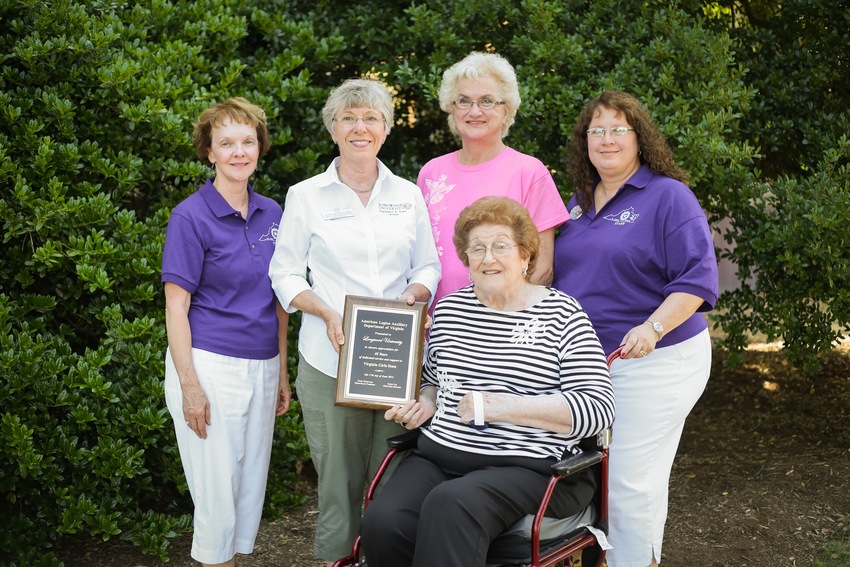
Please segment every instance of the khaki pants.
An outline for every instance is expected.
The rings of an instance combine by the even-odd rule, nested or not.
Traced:
[[[387,451],[386,439],[407,431],[398,424],[384,419],[384,411],[338,406],[334,405],[337,381],[311,366],[302,357],[299,361],[296,389],[303,415],[303,419],[312,460],[318,475],[319,514],[315,536],[315,553],[321,560],[334,561],[349,554],[354,540],[358,533],[364,492]],[[393,470],[402,459],[395,458],[392,465]],[[388,473],[383,480],[389,479]]]

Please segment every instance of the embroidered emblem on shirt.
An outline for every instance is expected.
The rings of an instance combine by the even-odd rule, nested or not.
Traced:
[[[438,379],[437,408],[433,419],[436,420],[446,413],[445,398],[457,388],[458,384],[457,380],[449,376],[446,370],[443,369],[438,371]]]
[[[272,223],[267,232],[259,238],[259,241],[270,241],[275,242],[277,238],[279,227],[278,223]]]
[[[534,345],[538,340],[539,336],[543,329],[543,326],[536,317],[528,321],[517,323],[512,332],[510,339],[512,343],[519,345]]]
[[[577,220],[582,216],[583,212],[581,206],[577,205],[570,210],[570,216],[571,220]]]
[[[640,215],[635,213],[633,207],[623,210],[616,214],[612,214],[604,216],[604,219],[614,222],[617,225],[624,225],[628,223],[634,223],[635,221]]]
[[[386,203],[378,202],[378,211],[383,214],[393,215],[394,216],[408,211],[414,206],[410,203]]]
[[[444,205],[440,206],[434,206],[442,201],[445,196],[454,189],[455,184],[446,184],[447,175],[443,174],[437,180],[427,179],[425,181],[428,191],[425,193],[424,198],[430,212],[432,229],[434,239],[437,244],[437,250],[439,257],[443,256],[444,249],[440,243],[441,231],[439,227],[442,212],[448,208]]]

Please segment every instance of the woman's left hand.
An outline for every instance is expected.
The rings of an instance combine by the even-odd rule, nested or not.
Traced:
[[[407,429],[415,429],[428,421],[436,413],[436,406],[428,400],[423,398],[421,401],[413,401],[398,405],[394,405],[386,411],[384,416],[387,421],[395,421]]]
[[[655,346],[658,340],[656,332],[647,324],[644,323],[633,328],[627,332],[621,344],[622,345],[621,358],[625,359],[640,358],[647,356],[655,350]]]
[[[283,367],[280,373],[278,389],[278,396],[275,416],[281,416],[289,410],[291,401],[291,389],[287,372]]]

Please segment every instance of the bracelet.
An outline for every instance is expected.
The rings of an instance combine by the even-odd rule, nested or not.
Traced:
[[[484,402],[482,393],[478,391],[473,391],[472,393],[473,407],[473,421],[469,423],[470,427],[480,430],[486,429],[490,424],[484,420]]]

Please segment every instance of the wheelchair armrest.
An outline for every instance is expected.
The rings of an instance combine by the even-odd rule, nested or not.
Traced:
[[[418,438],[421,430],[417,428],[387,439],[386,443],[389,449],[404,450],[411,449],[416,447]]]
[[[562,460],[552,465],[551,469],[554,475],[567,476],[583,470],[602,461],[603,456],[600,451],[585,451],[577,455],[573,455]]]

